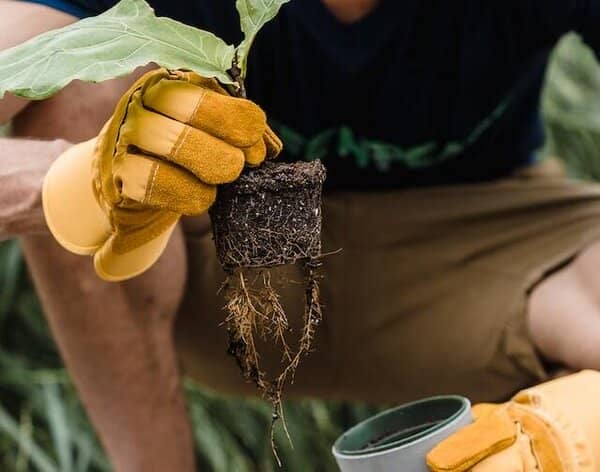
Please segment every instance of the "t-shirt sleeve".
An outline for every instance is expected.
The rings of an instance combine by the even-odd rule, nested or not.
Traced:
[[[20,0],[32,3],[41,4],[72,15],[81,18],[98,15],[115,5],[119,0]]]
[[[593,49],[600,59],[600,0],[513,0],[518,12],[513,18],[516,28],[526,42],[536,47],[552,46],[564,34],[571,31],[579,33],[587,44]]]

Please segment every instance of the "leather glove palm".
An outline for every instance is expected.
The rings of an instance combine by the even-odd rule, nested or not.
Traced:
[[[147,269],[161,254],[180,215],[198,215],[206,212],[216,198],[217,185],[234,181],[240,174],[245,164],[257,166],[267,157],[275,157],[281,149],[281,143],[267,125],[264,112],[251,101],[229,96],[215,80],[205,79],[193,73],[160,69],[147,74],[137,81],[120,100],[113,115],[105,125],[98,137],[72,147],[55,162],[45,179],[43,197],[47,223],[55,237],[64,247],[78,254],[94,255],[94,265],[98,274],[105,280],[120,280],[132,277]]]

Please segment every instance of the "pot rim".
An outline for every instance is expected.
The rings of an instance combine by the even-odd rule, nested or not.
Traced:
[[[332,448],[333,455],[343,460],[365,459],[398,452],[410,448],[434,435],[442,434],[470,411],[471,403],[467,398],[457,395],[442,395],[415,401],[384,411],[361,422],[349,429],[336,440]],[[429,405],[433,406],[442,402],[449,403],[455,402],[455,408],[453,412],[438,422],[410,436],[374,447],[364,447],[360,449],[353,449],[344,448],[344,441],[353,440],[352,436],[362,434],[365,428],[373,428],[377,431],[377,423],[381,423],[383,419],[410,415],[411,411],[423,409]],[[419,426],[419,419],[426,420],[417,416],[414,426]]]

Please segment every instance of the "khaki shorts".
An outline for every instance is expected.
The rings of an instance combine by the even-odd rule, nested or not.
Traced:
[[[399,402],[437,394],[463,394],[475,401],[502,400],[521,388],[546,379],[547,375],[527,332],[526,311],[528,293],[545,275],[569,262],[576,254],[600,236],[600,186],[573,182],[563,178],[533,171],[528,174],[490,183],[382,192],[328,194],[324,200],[323,252],[342,251],[324,258],[322,292],[324,320],[319,328],[315,351],[300,365],[294,384],[287,387],[287,395],[318,396],[348,400]],[[227,336],[222,323],[224,300],[216,294],[225,277],[217,262],[211,237],[188,238],[189,282],[177,325],[177,343],[185,373],[205,385],[229,393],[255,393],[254,387],[243,381],[233,358],[226,354]],[[287,267],[283,301],[295,327],[299,327],[303,297],[300,268]],[[270,368],[277,368],[280,352],[269,344],[262,347],[262,362]]]

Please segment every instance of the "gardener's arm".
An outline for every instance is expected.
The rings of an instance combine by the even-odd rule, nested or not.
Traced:
[[[52,162],[71,145],[67,140],[58,138],[68,136],[74,128],[84,139],[88,139],[98,133],[98,123],[108,119],[116,101],[135,79],[149,68],[137,70],[129,77],[91,86],[78,83],[73,84],[53,98],[42,102],[32,102],[7,94],[0,101],[0,126],[11,121],[16,135],[28,137],[32,135],[30,130],[32,126],[36,128],[35,139],[0,137],[0,241],[13,237],[44,233],[48,230],[42,213],[41,196],[42,182]],[[0,50],[10,48],[39,34],[74,22],[77,18],[69,14],[35,3],[7,0],[0,0]],[[55,105],[77,95],[85,95],[85,101],[74,103],[67,109]]]
[[[53,160],[71,145],[64,140],[41,141],[0,138],[0,240],[27,234],[39,234],[47,231],[41,206],[41,190],[43,178]]]

